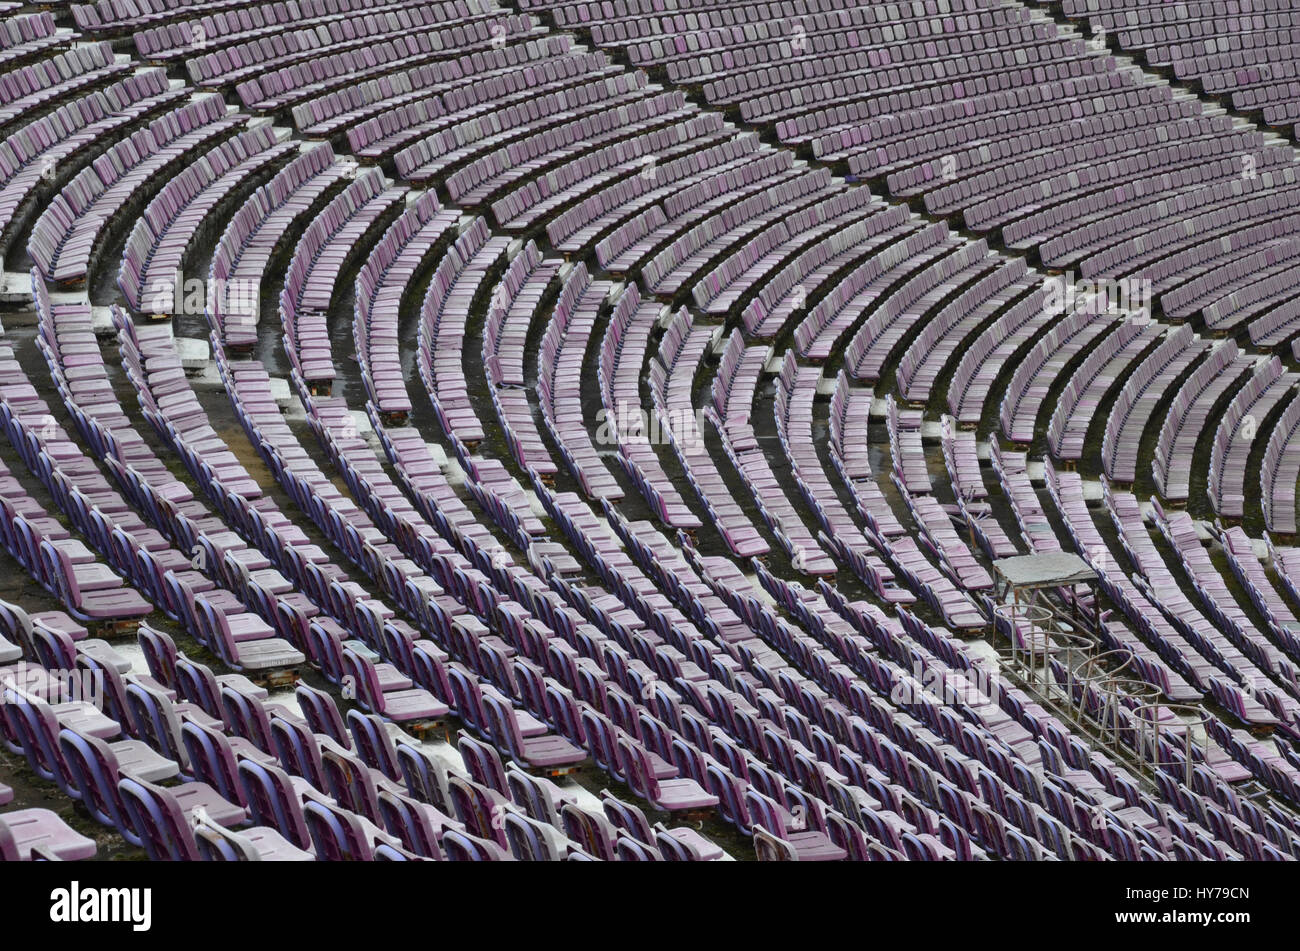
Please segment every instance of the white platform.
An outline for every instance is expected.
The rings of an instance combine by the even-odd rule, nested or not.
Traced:
[[[211,360],[210,346],[207,340],[195,338],[181,337],[175,339],[175,345],[182,367],[187,370],[202,370]]]
[[[7,303],[31,303],[31,283],[30,274],[23,272],[15,272],[5,271],[0,276],[0,302]]]
[[[292,395],[288,380],[280,377],[269,377],[269,387],[271,395],[279,406],[284,407],[290,402]]]

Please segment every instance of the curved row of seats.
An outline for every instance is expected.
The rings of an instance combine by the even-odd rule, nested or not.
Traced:
[[[882,178],[895,195],[921,195],[931,212],[960,212],[968,226],[997,229],[1015,247],[1040,246],[1045,260],[1090,274],[1106,269],[1151,279],[1163,294],[1202,274],[1215,274],[1205,291],[1219,293],[1232,266],[1278,237],[1270,222],[1284,212],[1295,171],[1295,155],[1258,133],[1239,129],[1189,95],[1160,82],[1146,82],[1136,67],[1119,64],[1098,45],[1083,42],[1037,11],[1014,3],[964,3],[946,16],[921,7],[880,10],[842,2],[826,13],[771,11],[754,3],[692,19],[640,7],[615,14],[612,7],[571,0],[536,0],[526,6],[551,10],[561,21],[587,29],[598,46],[623,50],[637,67],[664,66],[675,81],[700,83],[709,102],[737,106],[749,121],[772,126],[784,143],[809,143],[821,158],[846,161],[852,173]],[[1205,17],[1187,6],[1172,10],[1128,0],[1122,4],[1080,3],[1066,10],[1119,37],[1120,46],[1199,59],[1195,44],[1219,57],[1259,57],[1234,75],[1251,77],[1237,106],[1248,112],[1286,107],[1267,99],[1268,75],[1276,68],[1279,89],[1286,89],[1286,64],[1251,40],[1264,37],[1261,17],[1250,18],[1242,49],[1229,49],[1229,18]],[[1222,28],[1182,44],[1150,45],[1130,17],[1154,11],[1174,28]],[[1215,210],[1193,234],[1174,233],[1185,200],[1215,191]],[[837,49],[838,31],[857,28],[853,53]],[[1160,268],[1156,259],[1177,253],[1177,267]],[[1256,236],[1242,233],[1242,225],[1265,223]],[[1295,300],[1279,286],[1276,305]],[[1233,230],[1227,254],[1218,239]],[[1210,304],[1203,294],[1186,304]],[[665,30],[678,38],[664,43]]]
[[[1210,3],[1190,3],[1174,8],[1145,0],[1070,0],[1063,5],[1064,13],[1086,21],[1095,33],[1111,34],[1123,49],[1141,52],[1148,63],[1171,68],[1179,78],[1197,81],[1209,94],[1229,94],[1235,107],[1247,112],[1259,111],[1267,124],[1295,128],[1300,119],[1300,92],[1295,83],[1297,63],[1292,42],[1279,42],[1278,38],[1300,26],[1291,7],[1284,2],[1267,2],[1233,14]]]
[[[1234,326],[1293,299],[1279,281],[1246,281],[1253,264],[1280,276],[1289,261],[1291,158],[1257,134],[1117,65],[1017,2],[963,2],[946,21],[921,5],[861,6],[823,0],[805,21],[789,5],[691,3],[702,15],[652,11],[648,4],[555,3],[559,23],[582,25],[577,40],[503,7],[311,4],[308,25],[279,42],[271,23],[220,4],[133,9],[103,2],[76,21],[106,33],[155,25],[163,58],[239,95],[245,114],[211,113],[223,136],[103,180],[161,102],[112,127],[132,137],[95,143],[90,173],[32,174],[74,131],[28,150],[24,140],[16,198],[49,193],[29,244],[42,322],[38,346],[92,457],[68,438],[15,359],[0,401],[15,450],[69,517],[72,537],[41,537],[26,564],[87,618],[102,582],[108,591],[133,586],[228,668],[264,671],[310,663],[332,687],[293,698],[303,718],[243,689],[183,691],[210,719],[173,720],[148,690],[131,690],[120,723],[171,763],[221,746],[200,724],[245,745],[222,769],[186,774],[220,793],[239,829],[182,831],[185,801],[176,789],[124,774],[96,817],[157,859],[313,853],[320,858],[714,859],[720,850],[698,836],[652,827],[637,805],[603,802],[603,816],[528,772],[581,766],[623,781],[654,812],[710,810],[751,838],[760,859],[1271,858],[1300,856],[1295,644],[1284,624],[1258,627],[1258,610],[1281,617],[1285,555],[1263,577],[1236,536],[1237,569],[1254,587],[1249,606],[1224,584],[1188,513],[1152,508],[1103,484],[1100,496],[1121,543],[1113,556],[1089,511],[1081,474],[1044,464],[1047,486],[1074,543],[1101,575],[1114,613],[1076,588],[1053,593],[1068,608],[1094,619],[1107,646],[1172,702],[1212,702],[1209,729],[1189,749],[1161,748],[1162,769],[1150,781],[1103,756],[1028,693],[974,684],[987,662],[963,640],[993,619],[989,560],[1017,551],[996,513],[1013,519],[1029,549],[1064,547],[1036,492],[1037,460],[988,448],[1004,497],[983,486],[981,434],[1083,459],[1094,419],[1117,394],[1104,445],[1120,442],[1136,481],[1144,449],[1157,440],[1150,405],[1189,371],[1157,445],[1157,470],[1175,484],[1200,464],[1225,517],[1247,515],[1234,474],[1257,444],[1273,472],[1288,471],[1286,390],[1270,374],[1232,396],[1207,466],[1196,453],[1201,432],[1248,359],[1117,308],[1053,311],[1040,276],[1019,259],[829,174],[582,44],[584,35],[935,210],[964,213],[966,226],[1011,226],[1104,189],[1085,184],[1107,168],[1152,211],[1132,238],[1094,227],[1076,265],[1149,282],[1169,315]],[[220,291],[207,302],[214,361],[248,443],[291,503],[284,511],[211,422],[221,392],[198,395],[144,294],[218,234],[208,275]],[[142,210],[118,282],[132,311],[113,310],[127,379],[154,431],[142,438],[121,407],[93,332],[103,292],[90,278],[98,236]],[[451,774],[417,737],[422,724],[454,714],[465,775]],[[1088,145],[1062,149],[1044,131],[1061,114],[1031,109],[1048,92],[1077,110]],[[659,427],[657,447],[618,426],[606,441],[592,412],[627,404]],[[913,116],[916,124],[880,128],[893,152],[850,140],[862,117]],[[35,720],[14,728],[47,779],[57,777],[37,750],[61,743]],[[1112,714],[1086,688],[1078,715],[1140,717],[1144,694]],[[213,48],[168,55],[222,13]],[[1024,647],[1043,636],[1033,625],[1001,624],[998,634]],[[291,161],[294,132],[330,136]],[[60,219],[54,210],[103,204],[111,214]],[[86,282],[87,291],[48,293],[43,278]],[[70,761],[98,756],[94,743],[68,738]],[[259,321],[260,300],[278,293],[280,320]],[[1192,187],[1210,192],[1200,204],[1161,203]],[[183,477],[163,467],[154,444],[179,454]],[[816,441],[824,430],[838,482],[824,469]],[[945,400],[957,419],[906,406]],[[1243,420],[1274,430],[1233,442]],[[334,149],[373,160],[385,170],[361,170]],[[334,323],[350,320],[355,366]],[[1236,725],[1277,731],[1270,747]],[[843,372],[825,381],[821,365],[843,357]],[[169,656],[150,634],[146,656]]]

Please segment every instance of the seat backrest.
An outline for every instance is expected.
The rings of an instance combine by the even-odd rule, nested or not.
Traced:
[[[457,818],[469,832],[480,837],[494,840],[504,847],[503,820],[502,808],[491,797],[488,790],[469,779],[453,774],[448,777],[448,786],[452,808]]]
[[[504,830],[511,853],[520,861],[558,861],[563,859],[564,854],[546,830],[551,829],[520,813],[510,810],[504,815]]]
[[[440,699],[450,704],[454,696],[448,677],[444,660],[438,656],[432,645],[425,647],[423,641],[411,649],[411,656],[414,669],[413,680]]]
[[[343,638],[336,622],[329,618],[318,618],[312,620],[308,628],[308,638],[311,657],[320,667],[327,680],[333,683],[340,683],[344,675],[341,645]]]
[[[749,809],[744,799],[745,780],[728,771],[717,761],[706,763],[704,784],[708,792],[719,799],[718,810],[722,817],[743,831],[748,832],[752,825]]]
[[[438,756],[422,747],[411,744],[398,744],[397,749],[397,758],[404,782],[410,795],[419,801],[428,803],[448,814],[452,809],[447,783],[448,775],[447,766]]]
[[[443,856],[438,840],[440,830],[434,826],[429,816],[416,801],[388,790],[380,790],[378,797],[380,814],[384,827],[392,834],[401,839],[404,846],[416,854],[434,860],[441,860]]]
[[[185,749],[191,769],[196,779],[213,787],[226,800],[244,806],[248,805],[244,789],[239,777],[237,759],[229,740],[225,734],[193,721],[188,720],[181,724],[181,742]]]
[[[618,861],[662,861],[662,856],[656,847],[634,838],[620,830],[615,848]]]
[[[576,701],[570,692],[557,684],[551,683],[545,686],[546,706],[552,720],[556,725],[557,732],[577,745],[585,745],[586,738],[581,719],[581,714]]]
[[[348,677],[352,678],[351,684],[356,692],[356,699],[365,709],[373,711],[383,711],[383,694],[373,662],[349,648],[345,648],[341,654],[346,687],[349,683]]]
[[[174,665],[175,679],[175,688],[181,697],[203,709],[208,715],[224,721],[225,716],[218,683],[209,667],[182,655],[176,657]]]
[[[550,780],[531,776],[512,763],[506,772],[507,795],[529,815],[539,821],[560,827],[562,822],[558,808],[566,798]]]
[[[601,790],[600,798],[606,817],[617,828],[646,843],[652,841],[653,835],[650,824],[639,807],[616,798],[607,790]]]
[[[446,666],[448,681],[455,701],[453,705],[459,718],[470,727],[484,730],[487,726],[482,700],[482,692],[477,682],[466,670],[454,662]]]
[[[273,750],[280,763],[290,774],[302,777],[319,789],[325,789],[320,741],[305,724],[292,719],[276,717],[270,720],[270,734]]]
[[[745,801],[751,817],[755,832],[761,827],[773,835],[782,838],[786,835],[786,824],[778,804],[767,796],[755,789],[750,788],[745,791]]]
[[[448,861],[499,861],[506,858],[504,850],[493,842],[456,830],[449,830],[444,834],[442,843]]]
[[[4,636],[8,641],[29,650],[29,640],[33,623],[27,612],[19,606],[0,599],[0,636]]]
[[[303,812],[317,856],[323,861],[367,861],[373,858],[373,850],[368,838],[355,815],[330,803],[312,799],[303,804]]]
[[[193,831],[198,857],[205,861],[260,861],[261,857],[253,843],[249,839],[210,820],[210,819],[196,821]]]
[[[8,716],[11,727],[22,743],[24,754],[35,771],[43,778],[53,780],[63,785],[67,779],[66,767],[58,743],[59,728],[56,716],[50,706],[41,699],[6,688],[3,693],[4,703],[0,705],[0,715]],[[64,791],[72,794],[70,787]]]
[[[666,861],[697,861],[699,857],[680,840],[673,836],[667,828],[661,824],[657,824],[654,828],[655,836],[655,844]]]
[[[50,578],[54,580],[61,593],[71,608],[76,609],[80,604],[81,600],[79,587],[72,569],[70,559],[66,552],[48,541],[42,540],[39,545],[43,564]]]
[[[322,776],[327,790],[340,804],[375,821],[380,821],[377,796],[378,790],[371,768],[351,754],[338,748],[327,745],[321,751]]]
[[[204,620],[198,606],[193,586],[173,572],[169,571],[162,576],[171,608],[175,611],[181,624],[194,635],[197,640],[204,642],[207,636],[204,632]],[[174,645],[171,651],[175,654]]]
[[[826,821],[828,836],[836,845],[845,850],[850,861],[870,861],[872,856],[867,839],[861,828],[838,813],[831,811],[826,814]]]
[[[187,752],[181,738],[181,725],[170,698],[152,688],[139,683],[129,683],[125,689],[126,704],[136,733],[158,752],[180,764],[182,770],[188,771],[190,766]]]
[[[74,668],[77,654],[74,641],[67,633],[47,628],[42,625],[33,625],[30,634],[32,647],[35,652],[35,660],[48,670],[68,670]]]
[[[374,714],[368,714],[354,709],[347,712],[347,722],[354,740],[352,747],[364,762],[377,769],[389,779],[397,780],[401,774],[396,758],[396,745],[382,719]]]
[[[79,799],[95,820],[105,825],[124,828],[126,819],[120,799],[117,784],[120,777],[116,756],[108,744],[96,737],[83,735],[65,728],[59,733],[59,744],[73,784],[79,792]]]
[[[627,736],[619,735],[616,740],[617,744],[619,764],[624,773],[629,788],[640,797],[655,801],[659,798],[658,785],[654,778],[647,755],[642,747]]]
[[[284,837],[299,848],[311,850],[312,840],[307,827],[300,798],[288,774],[278,766],[240,759],[237,767],[244,795],[255,823],[277,829]]]
[[[304,716],[313,732],[328,735],[340,745],[347,748],[351,745],[343,718],[332,695],[301,682],[296,686],[295,695]]]
[[[759,861],[798,861],[798,854],[790,843],[769,833],[765,828],[756,823],[753,828],[755,852]]]
[[[601,766],[613,772],[622,772],[622,767],[619,761],[619,752],[612,723],[601,713],[593,707],[584,703],[580,705],[580,722],[594,760]]]
[[[457,737],[457,746],[467,771],[475,782],[504,795],[510,794],[504,767],[496,749],[470,736],[462,731]],[[485,702],[491,698],[485,697]]]
[[[118,783],[119,794],[126,812],[150,859],[156,861],[195,861],[199,858],[192,828],[187,821],[178,801],[170,790],[145,781],[129,777],[121,777]]]
[[[240,669],[238,662],[239,650],[230,630],[230,626],[225,614],[208,601],[204,594],[196,595],[195,602],[201,616],[205,622],[204,626],[210,639],[206,646],[234,669]]]
[[[560,808],[566,835],[581,845],[584,850],[602,860],[611,861],[616,857],[615,844],[617,837],[617,829],[605,816],[592,813],[581,808],[573,803],[563,803]]]
[[[250,695],[238,689],[233,684],[226,683],[219,686],[219,694],[222,706],[223,718],[231,732],[243,737],[256,745],[260,750],[270,753],[274,751],[271,735],[271,719],[266,707],[258,697]]]
[[[85,653],[76,653],[75,667],[85,675],[83,690],[93,689],[97,692],[104,714],[117,722],[130,732],[132,724],[126,698],[125,688],[126,684],[122,674],[112,664],[106,665]],[[83,697],[74,699],[89,699]]]

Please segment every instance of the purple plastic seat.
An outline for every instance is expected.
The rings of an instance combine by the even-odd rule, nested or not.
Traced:
[[[519,728],[515,713],[506,701],[489,693],[483,693],[483,704],[494,739],[503,745],[512,757],[523,766],[530,769],[553,770],[576,766],[587,759],[586,752],[559,735],[551,734],[526,737]]]
[[[54,813],[47,809],[34,808],[0,813],[0,859],[7,861],[31,861],[33,849],[43,850],[64,861],[88,860],[94,858],[97,848],[95,842],[71,829]]]
[[[373,859],[375,845],[383,843],[399,847],[400,843],[371,826],[367,827],[358,816],[325,800],[311,799],[303,804],[303,813],[318,857],[324,861],[369,861]]]
[[[120,577],[116,586],[91,590],[82,590],[67,551],[44,540],[41,544],[41,554],[50,577],[54,578],[68,608],[78,620],[89,622],[139,619],[152,612],[154,608],[133,589],[122,585]]]
[[[720,799],[706,791],[694,780],[687,778],[655,780],[648,755],[644,748],[626,736],[620,736],[617,741],[618,760],[630,788],[639,796],[649,801],[657,808],[669,812],[710,808],[718,805]]]
[[[769,835],[774,842],[767,843],[783,854],[787,847],[797,861],[840,861],[847,858],[847,852],[841,848],[821,829],[809,828],[810,819],[806,811],[799,817],[798,828],[792,828],[785,810],[770,798],[752,788],[745,791],[746,802],[754,823],[756,835],[760,829]]]
[[[199,858],[206,861],[315,861],[315,855],[292,845],[273,829],[266,827],[245,828],[235,831],[207,821],[200,821],[194,828],[195,841]]]
[[[356,687],[357,699],[366,709],[397,722],[405,722],[417,720],[434,720],[446,715],[449,707],[428,691],[419,687],[384,690],[373,662],[350,648],[343,651],[342,660],[346,675]]]
[[[494,842],[456,830],[450,830],[443,836],[443,845],[448,861],[504,861],[513,859],[503,847]]]

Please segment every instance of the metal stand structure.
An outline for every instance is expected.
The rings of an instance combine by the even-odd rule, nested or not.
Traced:
[[[1216,745],[1209,733],[1210,713],[1198,707],[1168,702],[1159,689],[1136,675],[1134,654],[1124,648],[1103,650],[1098,578],[1089,565],[1072,554],[1050,553],[994,561],[996,599],[985,599],[993,619],[987,639],[997,658],[1000,672],[1011,682],[1034,695],[1041,706],[1066,722],[1128,771],[1149,792],[1155,793],[1160,774],[1190,786],[1195,768]],[[1092,617],[1080,617],[1076,592],[1080,584],[1091,588]],[[1271,797],[1274,807],[1294,814],[1291,806]],[[1267,793],[1262,784],[1256,795]]]
[[[1147,764],[1153,777],[1159,771],[1171,772],[1181,767],[1183,784],[1190,787],[1193,768],[1195,763],[1193,751],[1197,745],[1203,750],[1209,746],[1208,725],[1211,719],[1209,713],[1200,708],[1186,705],[1146,704],[1133,709],[1131,718],[1136,732],[1136,740],[1140,759]],[[1179,743],[1181,738],[1181,764],[1177,758],[1165,759],[1163,746]],[[1172,714],[1178,725],[1161,721],[1161,713]]]
[[[1024,602],[994,605],[993,646],[1003,666],[1010,669],[1025,685],[1042,695],[1052,697],[1068,687],[1054,682],[1051,667],[1051,660],[1058,660],[1068,675],[1079,662],[1095,654],[1100,644],[1095,638],[1078,632],[1072,620],[1064,618],[1044,603]],[[1008,642],[1007,646],[999,647],[996,634],[1001,634]]]
[[[1157,773],[1176,771],[1189,783],[1194,765],[1207,745],[1209,714],[1196,707],[1164,703],[1159,689],[1130,674],[1134,655],[1125,649],[1103,650],[1099,638],[1072,616],[1067,616],[1037,594],[1033,598],[992,605],[994,621],[989,636],[1001,668],[1024,688],[1034,693],[1043,705],[1072,724],[1146,783],[1154,784]],[[1171,743],[1181,744],[1181,757],[1175,755]]]
[[[1158,689],[1129,675],[1128,669],[1133,662],[1133,655],[1128,650],[1118,649],[1100,653],[1086,659],[1073,671],[1073,676],[1080,685],[1076,705],[1078,720],[1095,725],[1095,737],[1103,748],[1116,757],[1135,757],[1140,761],[1142,748],[1133,725],[1133,709],[1158,706],[1162,694]]]

